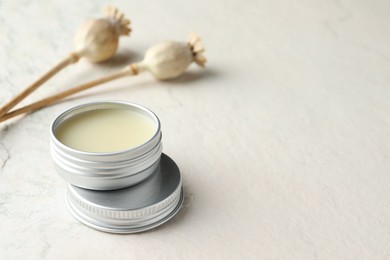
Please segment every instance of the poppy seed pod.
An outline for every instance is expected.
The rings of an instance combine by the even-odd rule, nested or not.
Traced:
[[[140,72],[145,70],[150,72],[158,79],[163,80],[176,78],[182,74],[193,61],[204,68],[207,59],[203,56],[204,48],[199,37],[192,33],[189,38],[188,43],[171,41],[168,41],[157,44],[148,49],[145,55],[144,60],[136,65]]]
[[[90,61],[96,63],[107,60],[114,56],[117,50],[120,36],[129,34],[132,30],[129,28],[130,20],[126,19],[123,14],[117,8],[111,7],[105,7],[105,17],[98,19],[92,19],[85,22],[79,29],[76,34],[74,39],[76,50],[76,54],[81,57],[85,57]]]

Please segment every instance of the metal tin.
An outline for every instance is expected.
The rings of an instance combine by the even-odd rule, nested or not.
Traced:
[[[180,172],[176,164],[167,155],[163,154],[159,165],[153,175],[144,181],[136,185],[123,189],[108,191],[99,191],[83,189],[72,185],[68,185],[67,198],[68,207],[73,216],[82,223],[90,227],[101,231],[113,233],[135,233],[151,229],[164,223],[173,217],[181,207],[183,200],[182,182]]]
[[[159,118],[152,111],[140,105],[128,102],[116,101],[98,102],[81,105],[70,109],[64,112],[55,119],[50,128],[50,142],[51,154],[54,161],[56,170],[61,177],[71,184],[84,188],[96,190],[107,190],[118,189],[134,185],[146,179],[155,171],[158,166],[162,150],[162,137]],[[145,143],[137,147],[122,151],[107,153],[97,153],[80,151],[66,146],[56,138],[55,133],[57,127],[70,118],[76,115],[84,112],[99,109],[123,109],[136,111],[148,117],[154,121],[157,127],[154,135]]]

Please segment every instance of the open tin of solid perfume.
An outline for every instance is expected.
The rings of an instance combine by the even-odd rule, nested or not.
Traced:
[[[75,107],[64,112],[55,119],[51,127],[51,153],[57,172],[64,180],[68,182],[67,199],[68,208],[75,218],[87,226],[101,231],[113,233],[135,233],[151,229],[164,223],[174,216],[180,208],[183,202],[182,180],[180,172],[175,162],[162,152],[162,138],[160,122],[157,116],[147,108],[130,102],[111,101],[109,102],[96,102]]]
[[[83,189],[69,184],[67,192],[67,199],[68,207],[74,217],[84,224],[90,227],[101,231],[113,233],[135,233],[145,231],[151,229],[164,223],[173,217],[179,210],[183,202],[182,180],[178,167],[167,155],[163,154],[159,165],[153,175],[144,181],[136,185],[122,189],[107,191],[100,191]]]
[[[159,118],[150,110],[142,106],[130,102],[116,101],[105,101],[85,104],[69,109],[58,116],[51,125],[50,140],[51,154],[58,174],[69,183],[82,188],[97,190],[107,190],[118,189],[131,186],[144,180],[154,172],[158,165],[162,151],[162,137]]]

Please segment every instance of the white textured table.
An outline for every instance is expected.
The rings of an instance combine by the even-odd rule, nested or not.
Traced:
[[[113,61],[95,66],[84,61],[64,71],[28,98],[25,104],[117,69],[130,62],[139,60],[150,45],[166,39],[185,40],[189,32],[194,31],[201,36],[207,49],[208,67],[202,70],[193,65],[185,75],[175,81],[157,82],[148,74],[116,81],[82,94],[71,100],[0,125],[0,259],[390,259],[390,9],[390,2],[386,0],[259,1],[209,0],[187,1],[172,0],[168,1],[114,1],[133,21],[133,33],[130,38],[121,40],[120,53]],[[55,116],[69,107],[91,101],[120,99],[133,101],[151,108],[161,118],[164,136],[164,151],[176,160],[182,171],[186,195],[185,206],[178,216],[162,227],[138,235],[115,235],[99,232],[83,226],[68,213],[64,199],[66,184],[53,170],[48,147],[48,127]],[[73,33],[84,18],[99,16],[106,1],[0,1],[0,100],[3,104],[71,50]]]

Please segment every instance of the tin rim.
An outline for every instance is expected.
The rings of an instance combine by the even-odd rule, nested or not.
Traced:
[[[58,115],[51,125],[50,130],[50,136],[55,145],[68,152],[75,153],[80,155],[91,156],[103,156],[119,154],[131,151],[140,150],[144,147],[148,146],[160,133],[161,127],[160,121],[156,114],[149,109],[139,104],[127,101],[101,101],[99,102],[93,102],[80,105],[71,108],[65,111]],[[78,150],[65,145],[59,141],[55,135],[55,131],[59,125],[71,117],[84,112],[90,111],[96,109],[107,109],[118,108],[117,105],[119,105],[126,109],[133,107],[145,112],[155,121],[156,125],[156,130],[154,134],[144,143],[135,147],[130,148],[122,150],[111,152],[90,152]]]

